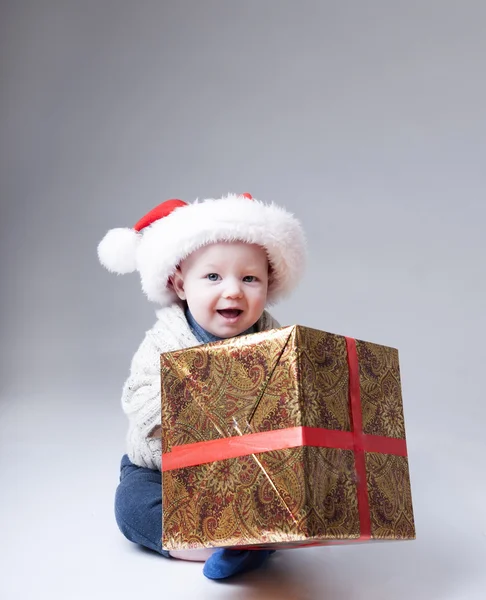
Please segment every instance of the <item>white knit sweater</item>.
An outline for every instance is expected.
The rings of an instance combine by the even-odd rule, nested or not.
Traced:
[[[157,470],[161,469],[161,437],[149,437],[151,432],[161,424],[160,356],[161,353],[201,345],[194,335],[187,322],[182,305],[177,303],[156,312],[157,320],[153,327],[147,332],[143,341],[132,359],[129,377],[125,383],[122,395],[122,407],[128,417],[129,423],[127,438],[127,453],[130,460],[137,465]],[[258,331],[276,328],[280,326],[266,310],[256,325]]]

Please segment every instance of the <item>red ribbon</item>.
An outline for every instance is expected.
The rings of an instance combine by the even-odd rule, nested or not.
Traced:
[[[299,427],[283,429],[243,435],[177,446],[173,447],[171,452],[163,454],[162,468],[163,472],[185,467],[189,467],[231,458],[294,447],[311,446],[346,449],[356,451],[356,445],[353,432],[332,430],[321,428]],[[362,435],[361,443],[364,451],[407,456],[405,440],[371,435]]]
[[[403,456],[407,456],[406,440],[365,434],[363,432],[358,358],[355,339],[346,337],[347,356],[349,373],[349,397],[352,431],[329,430],[324,428],[296,427],[256,433],[182,445],[173,447],[171,452],[163,454],[162,465],[162,472],[248,455],[294,447],[311,446],[353,450],[355,458],[355,467],[357,478],[358,509],[360,521],[360,540],[371,539],[371,528],[365,457],[365,452],[371,452]]]

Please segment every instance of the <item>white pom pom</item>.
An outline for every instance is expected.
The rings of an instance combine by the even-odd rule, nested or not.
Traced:
[[[134,229],[124,228],[118,228],[109,230],[98,246],[98,256],[101,264],[110,271],[120,274],[130,273],[136,270],[136,252],[141,236]]]

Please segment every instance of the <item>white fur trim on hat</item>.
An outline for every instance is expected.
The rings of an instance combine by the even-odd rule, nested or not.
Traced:
[[[143,290],[150,300],[166,306],[178,299],[168,282],[179,264],[193,252],[201,247],[212,243],[238,241],[260,245],[266,249],[272,269],[272,275],[268,292],[268,303],[273,304],[293,290],[303,274],[306,256],[305,236],[299,221],[288,211],[274,204],[265,204],[259,201],[232,194],[220,199],[210,199],[196,202],[175,210],[163,218],[158,219],[138,233],[131,229],[136,239],[119,251],[108,238],[115,230],[109,232],[98,248],[100,260],[108,269],[119,273],[133,271],[135,267],[140,273]]]

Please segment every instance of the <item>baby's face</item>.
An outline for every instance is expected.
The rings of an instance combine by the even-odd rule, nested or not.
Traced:
[[[239,242],[217,243],[205,246],[194,252],[182,262],[173,279],[173,286],[179,298],[187,301],[190,311],[200,326],[217,337],[226,338],[238,335],[256,323],[264,310],[267,299],[269,265],[266,251],[261,246]]]

